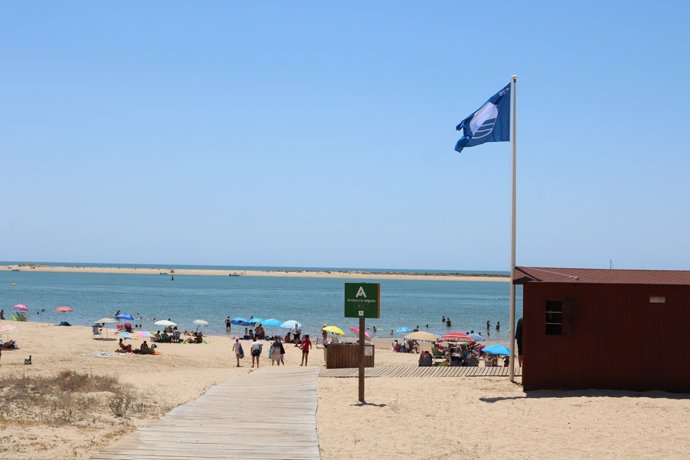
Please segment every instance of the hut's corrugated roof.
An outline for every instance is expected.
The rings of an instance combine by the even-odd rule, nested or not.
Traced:
[[[610,269],[562,268],[532,267],[525,267],[517,266],[514,275],[515,284],[524,284],[530,282],[561,283],[604,284],[629,284],[652,285],[690,285],[690,271],[686,270],[632,270]]]

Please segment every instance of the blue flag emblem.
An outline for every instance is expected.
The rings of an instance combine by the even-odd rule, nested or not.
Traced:
[[[510,97],[511,85],[507,84],[504,88],[494,95],[481,107],[471,115],[463,120],[455,129],[463,131],[463,136],[457,143],[455,147],[456,151],[461,152],[464,147],[470,147],[482,144],[486,142],[510,141]]]

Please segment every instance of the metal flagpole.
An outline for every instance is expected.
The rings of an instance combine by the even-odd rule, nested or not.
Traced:
[[[511,249],[510,302],[510,348],[509,371],[509,377],[511,382],[515,382],[515,372],[514,368],[515,356],[515,325],[516,319],[515,306],[516,288],[514,282],[514,275],[516,263],[516,89],[517,75],[512,75],[512,151],[512,216],[511,239]]]

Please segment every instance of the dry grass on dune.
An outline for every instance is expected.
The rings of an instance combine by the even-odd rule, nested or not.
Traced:
[[[153,404],[149,404],[144,396],[132,386],[121,382],[115,377],[90,374],[66,370],[50,375],[7,375],[0,378],[0,452],[0,456],[11,453],[12,457],[22,458],[27,455],[33,458],[39,451],[50,452],[57,456],[66,455],[75,458],[82,458],[95,445],[107,444],[112,437],[118,437],[136,427],[136,421],[144,412],[148,415],[160,412]]]
[[[40,423],[53,426],[67,424],[89,426],[112,426],[114,419],[120,419],[119,424],[126,423],[128,418],[139,414],[150,409],[131,385],[122,384],[116,377],[87,374],[70,371],[62,371],[52,376],[6,376],[0,379],[0,420],[16,423]]]

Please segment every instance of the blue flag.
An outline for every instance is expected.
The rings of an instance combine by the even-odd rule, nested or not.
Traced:
[[[510,141],[510,97],[511,85],[509,84],[494,95],[480,108],[461,122],[455,129],[463,131],[463,137],[456,143],[455,150],[460,153],[464,147],[470,147],[482,144],[486,142]]]

